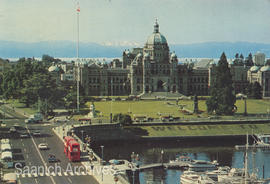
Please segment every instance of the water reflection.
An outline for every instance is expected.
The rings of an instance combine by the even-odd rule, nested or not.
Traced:
[[[244,168],[244,151],[236,151],[233,146],[219,147],[198,147],[186,148],[181,146],[176,143],[169,142],[167,143],[153,144],[149,143],[145,144],[139,143],[141,144],[122,144],[121,146],[109,144],[104,146],[104,155],[106,160],[113,159],[124,159],[131,160],[131,153],[139,154],[140,160],[140,164],[145,164],[162,162],[160,161],[163,159],[165,163],[175,159],[181,155],[186,155],[194,159],[211,161],[216,160],[220,163],[221,166],[228,166],[240,168]],[[139,178],[141,184],[180,184],[180,176],[182,172],[181,170],[174,170],[170,169],[166,170],[160,169],[152,169],[140,173]],[[253,154],[251,150],[248,153],[249,172],[257,171],[260,177],[264,176],[263,175],[263,165],[265,169],[265,176],[266,178],[270,177],[270,151],[257,150]],[[162,157],[161,151],[164,150],[164,153]],[[95,151],[100,151],[97,147]]]

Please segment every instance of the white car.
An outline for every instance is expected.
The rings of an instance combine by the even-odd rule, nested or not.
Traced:
[[[40,143],[38,146],[39,149],[41,150],[45,150],[49,149],[48,144],[44,143]]]
[[[33,131],[33,136],[41,136],[41,133],[39,131],[35,131],[34,133]]]

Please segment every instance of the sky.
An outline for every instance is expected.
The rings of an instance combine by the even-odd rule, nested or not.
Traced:
[[[79,18],[80,26],[80,42],[91,42],[108,45],[112,44],[129,45],[142,45],[146,42],[147,38],[153,31],[153,27],[156,17],[160,26],[160,31],[167,39],[168,43],[173,44],[184,44],[208,42],[236,42],[240,41],[247,42],[270,43],[270,0],[80,0],[80,14]],[[77,4],[77,0],[0,0],[0,40],[27,42],[35,42],[61,40],[77,41],[77,14],[76,10]]]

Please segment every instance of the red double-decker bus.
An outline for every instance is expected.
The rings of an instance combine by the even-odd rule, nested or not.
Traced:
[[[68,145],[71,140],[75,140],[73,137],[69,136],[65,136],[64,139],[64,152],[67,156],[68,154]]]
[[[71,162],[72,161],[80,161],[80,145],[74,138],[70,136],[66,136],[64,139],[64,152]]]
[[[67,155],[70,161],[80,161],[80,144],[75,140],[70,140],[68,146],[68,155]]]

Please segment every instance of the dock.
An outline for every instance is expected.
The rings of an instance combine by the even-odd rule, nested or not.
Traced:
[[[141,171],[149,169],[162,168],[167,168],[165,169],[169,168],[182,169],[188,168],[188,164],[185,162],[175,162],[173,163],[154,163],[142,165],[138,167],[136,167],[136,171],[137,170]]]
[[[247,145],[249,146],[243,145],[237,145],[234,147],[238,150],[243,150],[247,148],[250,149],[270,149],[270,145],[258,145],[254,144],[256,145]]]

